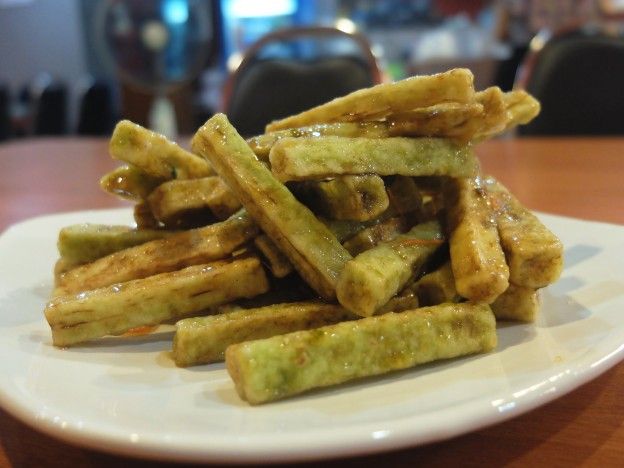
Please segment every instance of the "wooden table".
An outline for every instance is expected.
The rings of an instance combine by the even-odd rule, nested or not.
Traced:
[[[325,462],[325,467],[396,466],[434,465],[439,466],[467,465],[492,466],[503,464],[517,466],[549,466],[578,465],[621,466],[624,459],[624,363],[620,363],[600,377],[552,403],[510,421],[447,441],[422,447],[365,457]],[[478,147],[484,170],[498,177],[529,207],[547,212],[587,219],[624,224],[624,139],[511,139],[488,142]],[[0,145],[0,231],[15,222],[44,213],[121,206],[125,204],[99,191],[97,183],[100,176],[116,164],[107,156],[106,141],[94,139],[40,139]],[[0,467],[17,466],[155,466],[149,462],[132,460],[67,445],[31,429],[0,409]]]

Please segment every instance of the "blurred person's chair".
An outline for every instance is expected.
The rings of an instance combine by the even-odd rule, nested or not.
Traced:
[[[28,136],[32,133],[32,95],[31,84],[23,84],[18,90],[14,104],[11,110],[11,127],[12,137],[21,138]]]
[[[334,28],[313,27],[284,29],[266,35],[249,48],[236,71],[231,74],[224,88],[223,111],[242,135],[249,136],[263,133],[265,125],[273,120],[297,113],[358,89],[381,83],[381,74],[368,42],[359,34],[350,34]]]
[[[541,33],[532,42],[531,49],[518,75],[515,86],[526,89],[542,103],[541,113],[536,119],[518,130],[519,135],[603,135],[624,134],[624,38],[599,29],[587,27],[568,30],[548,37],[547,33]]]
[[[0,84],[0,141],[8,139],[11,134],[10,104],[10,95],[9,90],[7,85]]]
[[[36,78],[31,90],[33,109],[34,114],[33,121],[33,133],[36,135],[62,135],[67,133],[68,94],[67,87],[63,84],[53,80],[48,74],[43,74]]]
[[[80,98],[77,132],[80,135],[91,135],[96,136],[109,135],[114,127],[115,122],[114,99],[111,87],[108,83],[101,81],[92,81],[84,89]]]

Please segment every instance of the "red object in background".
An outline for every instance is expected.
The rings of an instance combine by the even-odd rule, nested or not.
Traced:
[[[436,11],[444,16],[454,16],[463,13],[467,14],[473,21],[485,6],[492,2],[485,0],[434,0],[433,4]]]

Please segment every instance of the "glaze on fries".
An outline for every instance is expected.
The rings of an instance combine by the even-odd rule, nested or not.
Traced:
[[[129,121],[119,122],[110,141],[111,155],[125,164],[102,177],[102,189],[135,202],[136,227],[76,226],[61,230],[55,292],[45,311],[55,346],[67,347],[118,334],[132,341],[133,330],[149,330],[161,323],[177,320],[172,359],[181,367],[224,360],[239,396],[251,404],[265,403],[309,390],[439,360],[496,349],[496,320],[535,321],[539,308],[539,289],[556,281],[562,270],[562,246],[558,239],[498,181],[481,173],[472,146],[533,119],[539,112],[539,103],[525,91],[504,92],[495,87],[475,92],[470,70],[456,69],[441,74],[417,77],[364,89],[267,125],[266,133],[245,141],[222,113],[212,117],[194,135],[191,152]]]

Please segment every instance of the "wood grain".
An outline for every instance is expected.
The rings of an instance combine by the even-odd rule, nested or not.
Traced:
[[[416,465],[443,466],[621,466],[624,455],[624,362],[573,392],[545,406],[501,424],[437,444],[370,456],[324,462],[324,467],[337,468],[390,466],[411,467]],[[529,207],[547,212],[593,220],[624,224],[624,184],[621,180],[624,170],[624,139],[499,139],[477,147],[484,171],[499,178]],[[102,192],[96,184],[100,176],[116,164],[108,158],[106,141],[95,139],[40,139],[0,145],[0,230],[29,217],[56,212],[122,206],[126,204]],[[68,445],[28,427],[0,409],[0,467],[50,467],[73,466],[102,467],[132,466],[141,467],[166,465],[120,457]]]
[[[13,223],[39,215],[60,212],[123,206],[128,204],[107,194],[100,189],[98,183],[101,176],[119,164],[111,159],[108,153],[106,140],[89,138],[80,139],[43,138],[42,139],[24,140],[0,145],[0,231]]]
[[[614,138],[597,139],[587,138],[530,139],[526,138],[490,141],[476,147],[481,159],[483,172],[494,174],[525,204],[531,208],[546,212],[585,219],[624,224],[624,211],[621,207],[624,200],[624,185],[622,178],[624,171],[624,139]]]

